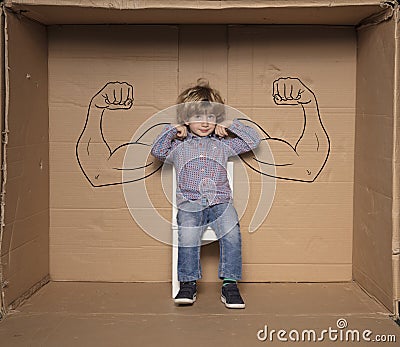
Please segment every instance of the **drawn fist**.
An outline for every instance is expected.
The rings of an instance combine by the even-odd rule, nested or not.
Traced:
[[[272,94],[275,104],[280,105],[299,105],[307,104],[315,100],[315,96],[313,92],[307,87],[297,78],[286,77],[288,78],[280,78],[273,82],[273,94]]]
[[[129,109],[132,107],[134,99],[133,92],[133,86],[125,82],[108,82],[92,99],[91,104],[98,108],[104,109],[105,108],[110,110],[125,109]]]

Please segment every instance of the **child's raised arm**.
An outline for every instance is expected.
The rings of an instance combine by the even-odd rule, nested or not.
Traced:
[[[221,140],[229,147],[230,151],[229,156],[237,155],[243,153],[250,151],[256,148],[259,144],[261,139],[256,130],[249,126],[247,126],[242,123],[237,119],[232,120],[227,120],[217,125],[216,130],[215,129],[216,134],[223,137],[226,133],[226,129],[233,134],[237,136],[233,138],[225,137]]]
[[[151,154],[156,158],[164,162],[168,157],[171,153],[173,149],[173,140],[177,138],[182,139],[187,136],[187,128],[183,125],[175,125],[168,124],[164,128],[160,135],[158,136],[153,145],[151,150]]]

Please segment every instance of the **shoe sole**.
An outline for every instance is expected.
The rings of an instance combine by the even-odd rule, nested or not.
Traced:
[[[245,304],[244,303],[242,304],[231,304],[227,303],[225,297],[223,296],[221,296],[221,300],[225,305],[228,308],[237,309],[241,309],[245,308]]]
[[[182,298],[174,299],[174,301],[176,304],[187,305],[193,304],[196,300],[196,296],[195,295],[193,299],[187,298]]]

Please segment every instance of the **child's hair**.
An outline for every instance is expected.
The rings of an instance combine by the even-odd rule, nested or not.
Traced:
[[[189,118],[191,116],[197,112],[201,112],[206,110],[211,113],[215,114],[217,123],[222,122],[225,118],[225,109],[224,102],[220,94],[217,90],[210,87],[208,80],[203,78],[199,78],[196,85],[186,89],[178,96],[177,101],[178,105],[177,112],[177,117],[178,123],[185,123]]]

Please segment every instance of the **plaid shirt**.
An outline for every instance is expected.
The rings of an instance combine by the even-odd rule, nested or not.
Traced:
[[[151,152],[153,156],[162,161],[172,163],[175,167],[177,178],[177,201],[178,207],[185,201],[189,200],[194,201],[198,201],[204,206],[210,206],[231,201],[232,197],[226,170],[228,158],[251,150],[256,148],[260,142],[260,138],[256,130],[248,126],[243,125],[239,120],[235,119],[228,130],[237,136],[233,138],[229,137],[220,139],[214,134],[202,137],[189,132],[187,137],[183,140],[176,139],[177,129],[171,125],[166,125],[161,133],[154,142]]]

